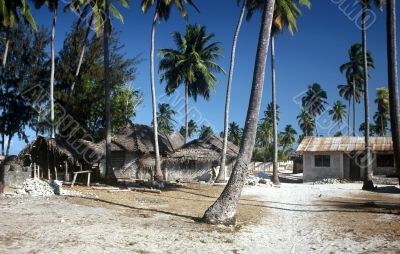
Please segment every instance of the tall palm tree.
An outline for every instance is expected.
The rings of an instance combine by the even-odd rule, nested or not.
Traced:
[[[301,11],[297,5],[297,3],[304,6],[311,7],[311,2],[308,0],[276,0],[274,11],[274,18],[272,27],[271,40],[271,59],[272,81],[272,103],[274,112],[273,125],[274,148],[273,165],[273,184],[279,184],[278,169],[278,126],[276,116],[277,116],[276,109],[276,80],[275,53],[275,39],[276,35],[284,30],[286,27],[292,36],[297,30],[297,23],[296,19],[302,15]],[[247,19],[250,19],[255,11],[262,8],[263,2],[262,0],[252,0],[249,5],[249,9]]]
[[[339,69],[341,73],[345,73],[347,82],[347,84],[352,87],[350,89],[352,93],[351,97],[353,102],[353,136],[355,136],[356,111],[356,103],[359,103],[361,99],[359,95],[362,88],[362,83],[364,79],[364,72],[363,74],[364,65],[362,45],[357,43],[352,45],[348,52],[349,61],[346,63],[341,65]],[[368,64],[368,68],[374,68],[373,60],[371,55],[368,51],[367,56]]]
[[[397,46],[396,23],[396,0],[387,0],[387,20],[386,24],[387,28],[387,47],[388,69],[388,82],[389,94],[391,129],[395,161],[395,166],[397,169],[397,171],[400,183],[400,115],[398,82],[397,65]]]
[[[141,5],[141,9],[144,14],[153,6],[155,6],[155,9],[152,21],[150,53],[150,77],[152,100],[152,108],[154,137],[155,155],[155,181],[162,181],[163,175],[161,169],[159,150],[158,139],[158,130],[157,117],[155,84],[154,71],[154,56],[155,34],[156,27],[157,21],[166,21],[169,19],[172,5],[175,5],[178,9],[182,17],[187,18],[187,13],[184,5],[188,4],[192,6],[198,11],[192,0],[142,0]]]
[[[287,148],[291,146],[295,143],[295,136],[297,135],[297,131],[291,126],[293,125],[286,125],[284,130],[285,131],[281,132],[281,141],[284,152]]]
[[[357,85],[353,86],[353,82],[349,81],[346,83],[348,84],[338,85],[339,93],[339,95],[343,98],[348,101],[347,125],[348,130],[347,132],[350,137],[350,127],[351,126],[350,121],[351,102],[353,101],[354,106],[353,107],[353,115],[356,113],[354,113],[355,103],[360,103],[361,99],[361,95],[362,89],[361,82],[356,82],[355,84]],[[355,117],[353,116],[353,133],[355,133],[354,129],[355,127]]]
[[[176,114],[176,110],[175,112],[171,107],[170,104],[164,103],[160,104],[158,104],[159,110],[157,113],[157,121],[159,125],[158,127],[160,132],[167,135],[171,134],[174,130],[174,123],[176,123],[177,122],[173,119]]]
[[[366,127],[365,136],[364,134],[365,142],[365,154],[366,154],[364,170],[363,190],[370,190],[374,188],[372,180],[372,176],[371,157],[369,139],[369,104],[368,81],[368,63],[367,40],[367,11],[371,8],[373,3],[380,8],[381,10],[385,0],[359,0],[361,4],[362,10],[362,16],[361,14],[362,22],[362,40],[363,62],[363,69],[364,91],[364,101],[365,115],[364,120]]]
[[[377,106],[377,111],[374,115],[373,117],[375,124],[375,130],[377,135],[380,136],[385,136],[388,130],[388,127],[390,119],[390,115],[389,110],[390,112],[389,101],[389,91],[387,88],[383,87],[382,88],[378,88],[377,91],[375,102]]]
[[[318,135],[317,127],[315,121],[317,116],[321,114],[325,111],[325,107],[328,103],[327,102],[327,95],[326,91],[324,91],[318,83],[314,83],[314,84],[308,87],[308,90],[302,99],[302,106],[312,115],[314,123],[315,129]]]
[[[53,18],[51,32],[50,51],[51,49],[51,64],[50,85],[50,112],[51,134],[51,138],[55,138],[55,126],[54,103],[54,86],[55,64],[55,36],[58,13],[59,0],[34,0],[36,8],[40,8],[45,4],[47,5],[49,9],[53,14]]]
[[[226,166],[226,156],[228,140],[229,117],[230,99],[231,89],[235,62],[236,52],[236,48],[239,34],[244,16],[247,4],[247,0],[243,0],[242,6],[238,21],[233,39],[232,47],[231,52],[230,65],[227,84],[226,96],[225,107],[224,120],[223,143],[223,148],[221,152],[220,170],[216,179],[216,182],[225,182],[226,169],[225,164]],[[238,4],[241,0],[237,0]]]
[[[208,208],[203,217],[204,221],[215,224],[227,224],[234,223],[237,205],[243,188],[248,165],[250,161],[255,142],[259,114],[265,74],[266,62],[273,18],[275,0],[264,0],[265,5],[262,13],[261,24],[255,61],[253,80],[250,98],[243,136],[238,157],[228,182],[220,196],[211,207]]]
[[[160,49],[159,53],[161,58],[159,66],[161,82],[166,81],[166,93],[169,95],[175,92],[177,88],[184,84],[185,88],[186,119],[185,144],[187,140],[189,132],[188,123],[189,125],[189,97],[193,97],[196,102],[198,94],[208,101],[210,94],[210,90],[215,90],[215,85],[218,81],[214,74],[220,72],[224,73],[224,71],[215,61],[222,57],[220,54],[221,49],[218,42],[209,42],[214,38],[214,34],[207,34],[205,26],[196,25],[187,25],[183,36],[178,32],[173,32],[173,38],[176,45],[177,49]]]
[[[22,16],[25,22],[29,24],[35,30],[37,30],[37,26],[35,20],[31,14],[29,6],[26,0],[15,0],[11,1],[7,0],[0,0],[0,28],[6,30],[7,36],[4,50],[2,60],[2,68],[4,69],[6,65],[8,55],[10,40],[8,37],[8,31],[13,28],[20,22],[20,15]]]
[[[242,130],[237,123],[233,121],[229,124],[228,133],[228,141],[229,141],[238,146],[239,146],[242,138]]]
[[[209,138],[213,135],[214,135],[214,131],[213,130],[210,126],[203,125],[200,127],[199,134],[199,139],[201,139],[205,140]]]
[[[346,110],[346,106],[340,101],[336,101],[333,105],[331,109],[329,111],[329,115],[331,115],[334,122],[339,124],[339,128],[343,122],[345,118],[347,113]]]
[[[302,130],[303,134],[303,136],[312,136],[316,127],[314,119],[307,109],[303,108],[302,109],[300,113],[297,117],[298,122],[301,130]]]
[[[187,129],[188,131],[188,138],[190,138],[199,131],[198,128],[197,123],[193,120],[191,119],[188,123],[187,128],[186,126],[182,126],[179,132],[182,134],[180,135],[185,135]]]

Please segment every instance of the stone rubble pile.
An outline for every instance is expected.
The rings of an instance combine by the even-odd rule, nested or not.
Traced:
[[[329,178],[328,179],[324,179],[313,182],[313,184],[337,184],[347,183],[351,182],[345,179],[341,179]]]
[[[62,181],[52,180],[47,181],[36,178],[31,178],[26,180],[23,184],[22,188],[18,189],[14,194],[21,195],[28,195],[36,197],[40,196],[41,197],[49,197],[54,195],[73,196],[78,196],[80,197],[84,195],[77,191],[70,190],[66,190],[62,188]]]
[[[270,179],[266,179],[255,176],[247,176],[246,180],[245,185],[255,186],[259,186],[261,185],[271,187],[273,186],[273,184]]]

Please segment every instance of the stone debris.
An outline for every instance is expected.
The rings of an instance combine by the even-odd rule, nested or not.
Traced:
[[[346,179],[340,179],[330,178],[326,178],[328,179],[324,179],[313,182],[314,186],[316,184],[338,184],[348,183],[352,182]]]
[[[265,186],[272,187],[273,185],[270,179],[266,179],[255,176],[247,176],[245,184],[247,185],[254,186],[261,186],[259,185]]]
[[[29,195],[35,197],[49,197],[54,195],[73,196],[83,196],[83,194],[77,191],[70,190],[66,190],[62,188],[62,182],[55,180],[43,180],[36,178],[31,178],[26,180],[23,184],[22,188],[18,189],[15,193],[17,195]]]

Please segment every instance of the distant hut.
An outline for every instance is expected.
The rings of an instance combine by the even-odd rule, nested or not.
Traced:
[[[136,124],[127,128],[112,137],[111,149],[112,153],[112,167],[117,178],[120,179],[151,179],[155,166],[154,133],[152,127],[144,125]],[[172,153],[183,145],[184,139],[179,133],[175,133],[169,136],[164,135],[159,133],[158,138],[161,159]],[[102,168],[102,173],[104,173],[106,169]],[[105,146],[104,140],[101,145]]]
[[[213,135],[205,139],[197,139],[190,142],[185,145],[172,154],[168,155],[164,162],[163,167],[169,181],[209,181],[213,176],[213,169],[215,175],[219,169],[219,165],[221,157],[221,153],[223,145],[223,139]],[[229,176],[233,164],[237,157],[239,150],[237,146],[230,142],[229,141],[227,151],[227,176]]]

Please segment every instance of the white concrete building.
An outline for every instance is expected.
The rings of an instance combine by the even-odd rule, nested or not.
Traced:
[[[303,182],[309,182],[329,178],[344,178],[354,180],[360,180],[363,178],[365,165],[364,160],[364,145],[365,147],[364,137],[305,137],[302,141],[297,150],[303,157]],[[395,174],[393,149],[391,137],[370,137],[370,144],[372,156],[371,164],[374,175],[383,175],[390,176]]]

